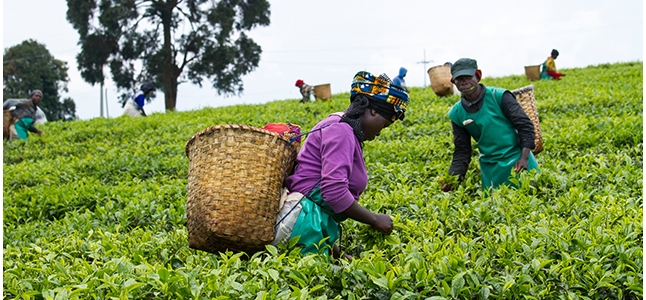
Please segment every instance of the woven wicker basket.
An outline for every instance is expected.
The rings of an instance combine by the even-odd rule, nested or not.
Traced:
[[[534,93],[534,88],[533,84],[528,86],[522,87],[511,91],[515,96],[517,100],[525,112],[532,122],[534,126],[535,138],[535,148],[531,150],[535,154],[540,153],[544,148],[542,134],[540,129],[540,125],[537,107],[535,98]]]
[[[185,148],[189,161],[187,197],[187,223],[189,247],[212,253],[227,251],[253,253],[261,250],[274,239],[274,227],[279,209],[281,189],[286,176],[293,166],[298,151],[296,143],[290,144],[288,138],[273,132],[245,125],[220,125],[210,127],[196,134],[188,140]]]
[[[15,121],[15,119],[12,113],[14,111],[8,110],[3,110],[3,139],[8,140],[12,139],[11,138],[11,133],[10,129],[11,125],[13,125]]]
[[[541,65],[533,65],[531,66],[525,66],[525,70],[526,78],[531,81],[535,81],[540,79],[540,69]]]
[[[318,85],[314,86],[314,92],[317,98],[318,99],[323,100],[327,100],[331,99],[331,85],[329,84],[320,84],[322,85]]]
[[[448,96],[453,95],[453,84],[451,81],[452,76],[451,73],[451,67],[442,65],[431,67],[427,72],[430,78],[432,88],[434,93],[439,96]]]

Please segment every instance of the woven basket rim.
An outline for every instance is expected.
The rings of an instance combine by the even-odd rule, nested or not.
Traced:
[[[534,90],[534,86],[535,85],[531,84],[530,85],[522,87],[519,88],[511,91],[512,93],[516,95],[517,94],[521,94],[528,91],[532,91]]]
[[[219,125],[214,125],[206,128],[198,132],[191,137],[187,142],[185,146],[185,154],[189,157],[189,150],[191,145],[198,136],[204,135],[217,130],[222,129],[239,129],[257,132],[274,136],[279,138],[287,143],[291,142],[289,138],[272,131],[267,130],[252,126],[248,125],[240,124],[221,124]]]
[[[445,67],[450,68],[450,66],[447,66],[443,64],[439,65],[437,65],[430,68],[428,70],[434,69],[440,67]]]

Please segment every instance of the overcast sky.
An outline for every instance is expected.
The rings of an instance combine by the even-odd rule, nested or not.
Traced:
[[[422,86],[430,84],[426,70],[435,65],[465,57],[475,58],[485,77],[524,74],[524,66],[541,64],[553,48],[559,49],[557,68],[570,68],[616,62],[643,61],[643,0],[603,1],[599,0],[485,1],[407,1],[352,1],[342,0],[313,1],[281,0],[271,2],[271,25],[252,30],[249,34],[263,49],[259,67],[243,79],[245,91],[241,97],[222,97],[207,83],[201,88],[185,83],[178,87],[177,109],[181,111],[227,105],[259,103],[287,99],[300,99],[300,94],[294,84],[298,78],[312,85],[330,83],[333,93],[348,92],[353,74],[361,70],[396,76],[400,66],[410,70],[405,78],[408,86]],[[78,115],[82,120],[100,116],[100,87],[85,83],[78,72],[75,57],[81,49],[77,46],[78,34],[66,19],[67,4],[66,0],[3,0],[3,50],[32,38],[45,46],[55,58],[68,62],[70,80],[67,93],[61,94],[75,101]],[[118,91],[110,80],[107,85],[108,112],[110,117],[120,116],[123,110],[117,100]],[[144,107],[147,113],[164,112],[164,94],[158,91],[156,99]]]

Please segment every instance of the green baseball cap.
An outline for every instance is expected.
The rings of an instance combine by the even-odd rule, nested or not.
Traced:
[[[468,58],[461,58],[455,62],[451,68],[451,73],[454,79],[460,76],[474,76],[478,68],[476,60]]]

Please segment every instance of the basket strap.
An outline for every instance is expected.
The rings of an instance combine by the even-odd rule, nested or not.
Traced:
[[[296,205],[293,206],[288,213],[276,223],[274,230],[277,230],[278,225],[290,214],[291,214],[294,209],[300,204],[302,200],[308,196],[319,186],[322,179],[323,178],[319,178],[315,184],[304,194],[303,195],[296,204]]]
[[[289,143],[286,145],[288,146],[290,145],[299,138],[301,137],[309,134],[323,129],[331,125],[332,124],[327,124],[319,128],[297,135],[294,136],[289,138]]]
[[[279,224],[296,208],[305,197],[310,195],[319,185],[322,179],[323,178],[319,178],[315,184],[306,192],[292,209],[276,223],[275,227],[275,231],[276,230]],[[332,124],[327,124],[317,129],[294,136],[289,138],[289,142],[286,146],[290,145],[299,138],[303,136],[323,129],[327,127]]]
[[[296,208],[305,197],[310,195],[319,185],[322,179],[323,178],[319,178],[315,184],[306,192],[292,209],[279,220],[276,224],[274,229],[276,230],[279,224]],[[317,129],[309,131],[289,138],[289,143],[285,146],[289,146],[296,140],[301,137],[309,134],[323,129],[327,127],[332,124],[327,124]]]
[[[276,223],[274,230],[277,230],[278,225],[290,214],[291,214],[294,209],[308,196],[320,185],[322,178],[319,178],[315,184],[308,190],[290,210],[287,214]],[[333,124],[327,124],[319,128],[291,137],[289,142],[286,146],[290,145],[299,138],[314,132],[319,131]],[[343,228],[341,223],[334,215],[318,204],[319,203],[313,202],[316,204],[333,217],[339,226],[340,233],[339,236],[339,241],[341,245],[343,242]]]

